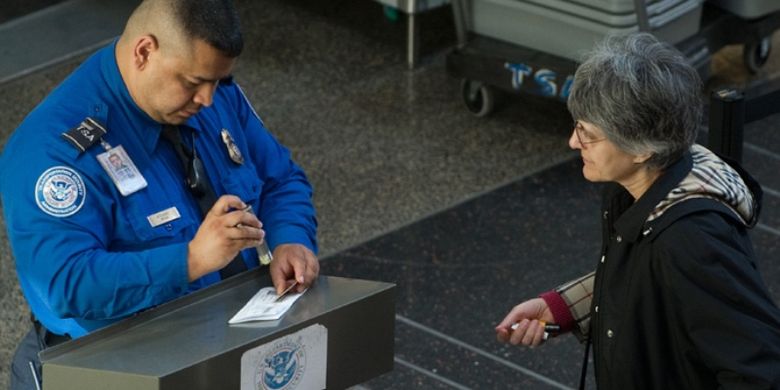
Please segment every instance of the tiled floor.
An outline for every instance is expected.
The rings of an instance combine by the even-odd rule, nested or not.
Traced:
[[[312,180],[319,216],[322,269],[329,274],[397,282],[396,370],[359,386],[363,388],[567,388],[575,385],[581,357],[579,345],[570,337],[561,337],[536,350],[506,347],[494,341],[493,325],[519,300],[588,270],[597,247],[596,209],[598,190],[580,177],[577,163],[566,145],[570,119],[562,103],[526,96],[516,96],[490,118],[478,119],[467,113],[460,100],[459,81],[445,73],[443,56],[455,41],[450,11],[445,8],[421,16],[422,63],[412,72],[405,65],[405,24],[388,20],[377,3],[363,0],[272,0],[238,1],[248,45],[235,74],[266,123],[291,150]],[[780,179],[776,173],[780,164],[780,115],[748,126],[744,163],[767,187],[763,222],[752,234],[762,260],[762,271],[775,298],[780,300],[779,231]],[[26,113],[82,59],[78,58],[0,85],[0,138],[3,142]],[[3,226],[0,237],[0,388],[5,388],[11,350],[27,326],[27,309],[17,285]],[[715,63],[720,83],[746,81],[739,63],[738,48],[729,48]],[[780,70],[776,54],[765,72]]]

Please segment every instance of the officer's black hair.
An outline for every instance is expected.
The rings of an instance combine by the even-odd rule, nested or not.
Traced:
[[[241,32],[238,13],[231,0],[181,0],[175,2],[174,12],[186,35],[191,38],[200,39],[217,49],[227,56],[233,58],[238,57],[243,49],[243,38]]]

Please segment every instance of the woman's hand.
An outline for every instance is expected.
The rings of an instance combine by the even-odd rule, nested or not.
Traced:
[[[541,298],[534,298],[519,304],[515,306],[495,328],[498,341],[515,345],[522,344],[528,346],[535,346],[540,345],[544,340],[545,324],[554,322],[554,318],[545,301]]]

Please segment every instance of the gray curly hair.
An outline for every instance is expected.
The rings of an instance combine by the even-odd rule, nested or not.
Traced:
[[[574,118],[592,123],[602,129],[608,139],[625,152],[636,155],[647,153],[653,154],[645,163],[650,169],[664,169],[678,159],[695,141],[702,113],[702,103],[700,94],[702,83],[696,71],[676,49],[647,33],[637,33],[624,36],[611,36],[596,45],[577,70],[567,103],[568,109]]]

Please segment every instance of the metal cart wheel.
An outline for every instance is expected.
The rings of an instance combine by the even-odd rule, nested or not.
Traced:
[[[757,40],[753,40],[745,44],[743,51],[743,60],[745,65],[750,72],[754,74],[758,72],[766,63],[771,52],[771,37],[767,36]]]
[[[485,117],[493,111],[495,104],[495,92],[494,88],[477,81],[466,79],[461,80],[461,90],[465,105],[471,113],[478,117]]]

